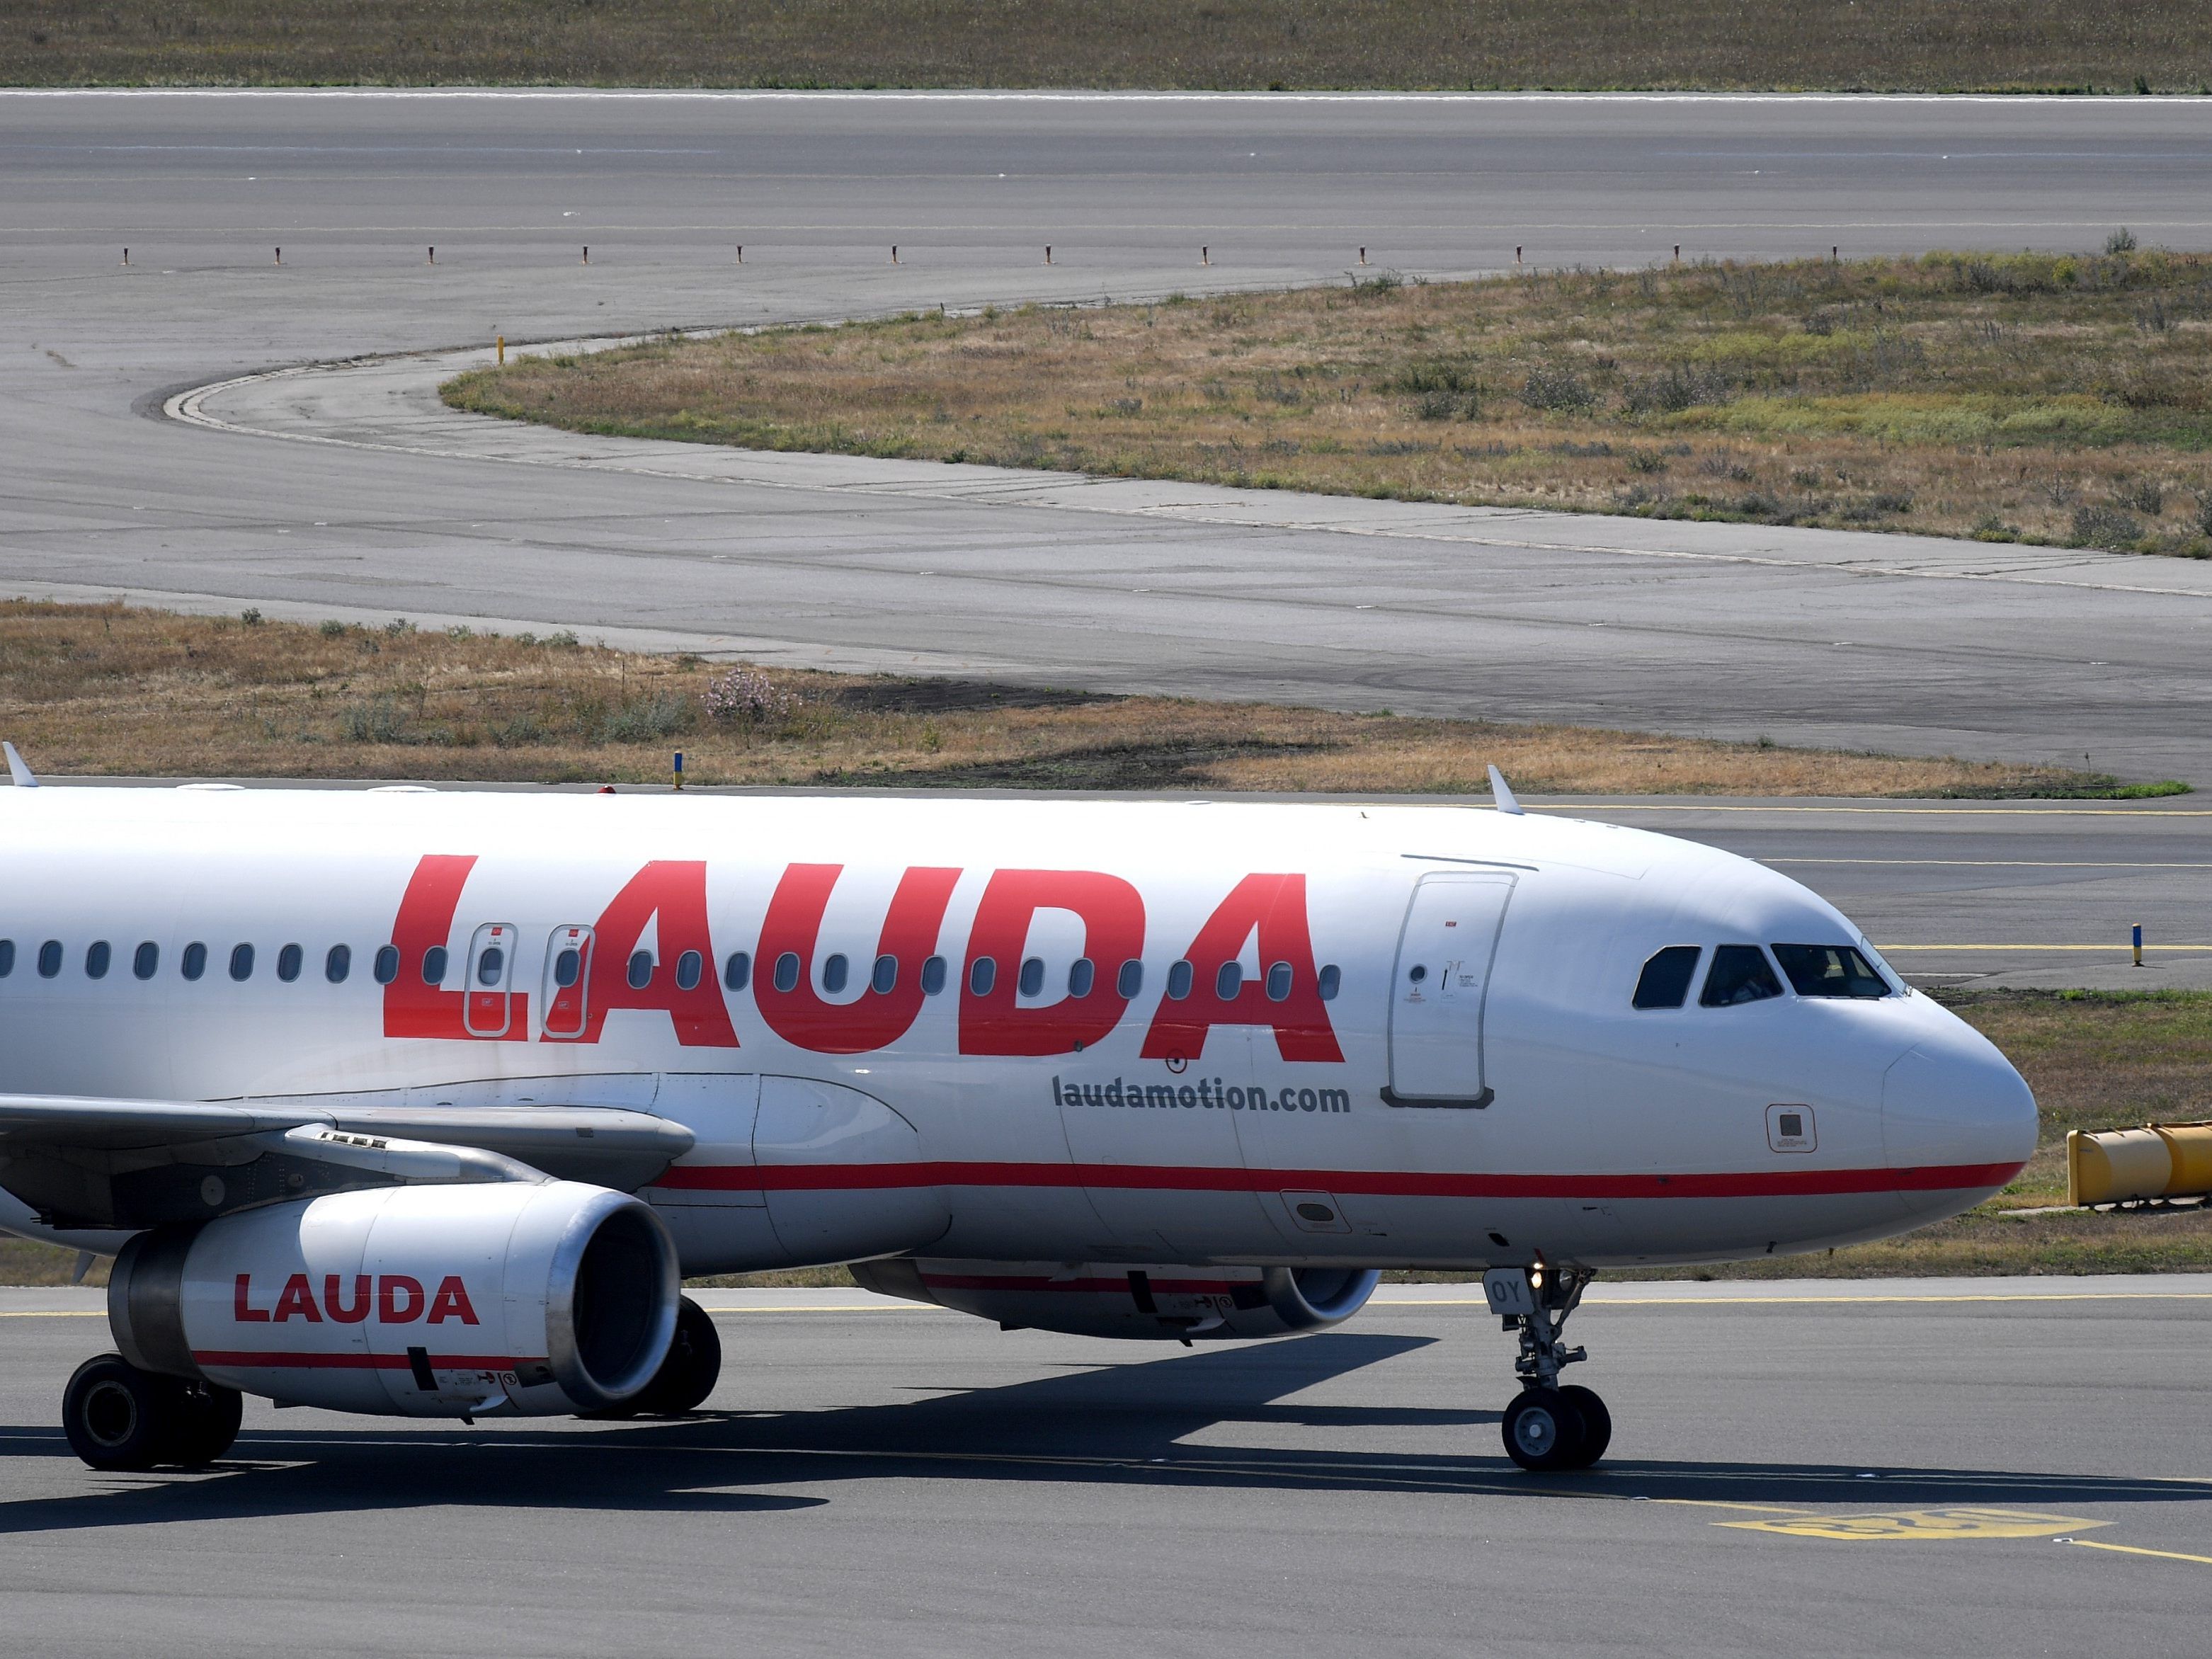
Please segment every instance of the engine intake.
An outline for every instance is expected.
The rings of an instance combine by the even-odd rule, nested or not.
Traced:
[[[1333,1268],[1150,1267],[1139,1269],[1097,1264],[978,1262],[923,1258],[856,1263],[849,1271],[865,1288],[995,1320],[1005,1328],[1037,1328],[1076,1334],[1140,1340],[1254,1339],[1286,1335],[1334,1326],[1360,1310],[1380,1279],[1373,1269]]]
[[[538,1416],[606,1409],[627,1402],[650,1382],[671,1346],[680,1293],[677,1252],[650,1206],[631,1196],[579,1182],[553,1182],[385,1188],[334,1194],[137,1235],[118,1255],[109,1286],[109,1318],[120,1352],[140,1369],[212,1382],[288,1402],[379,1414],[453,1416],[501,1409]]]

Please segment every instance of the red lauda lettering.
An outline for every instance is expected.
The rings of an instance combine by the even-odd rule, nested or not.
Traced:
[[[235,1276],[234,1296],[234,1320],[239,1322],[268,1322],[270,1314],[264,1309],[257,1309],[249,1305],[251,1274],[240,1273]]]
[[[1034,1056],[1073,1052],[1105,1037],[1121,1018],[1127,1005],[1115,988],[1121,963],[1142,955],[1145,909],[1138,890],[1121,878],[1094,872],[1002,870],[994,873],[979,905],[969,943],[969,963],[988,957],[997,964],[992,988],[980,995],[974,990],[972,971],[962,976],[958,1049],[964,1054]],[[1073,912],[1085,925],[1083,955],[1093,962],[1096,977],[1091,994],[1030,1007],[1018,1006],[1018,974],[1033,918],[1046,908]]]
[[[518,992],[513,997],[513,1016],[501,1039],[471,1038],[464,1025],[465,994],[424,982],[422,971],[425,951],[448,946],[462,890],[476,860],[475,855],[431,854],[422,857],[402,896],[391,939],[400,955],[399,972],[384,988],[384,1034],[388,1037],[520,1041],[527,1036],[527,994]],[[466,974],[465,946],[460,972]]]
[[[324,1306],[330,1318],[337,1323],[360,1323],[368,1318],[372,1304],[371,1279],[368,1274],[354,1275],[354,1299],[349,1305],[340,1296],[341,1278],[336,1274],[327,1274],[324,1282]]]
[[[1342,1055],[1319,993],[1307,920],[1305,878],[1302,874],[1251,874],[1243,878],[1219,904],[1184,955],[1195,969],[1191,995],[1180,1001],[1162,999],[1140,1052],[1147,1059],[1200,1056],[1209,1030],[1216,1025],[1270,1026],[1282,1060],[1340,1062]],[[1236,995],[1224,1000],[1218,994],[1217,975],[1221,965],[1237,960],[1256,932],[1259,973],[1244,981]],[[1293,969],[1291,994],[1280,1003],[1268,999],[1264,983],[1270,965],[1285,961]]]
[[[441,1281],[432,1300],[425,1323],[435,1323],[455,1318],[467,1325],[477,1325],[479,1322],[470,1302],[462,1279],[458,1275],[447,1275]]]
[[[672,1023],[678,1042],[684,1047],[739,1047],[719,988],[706,907],[706,864],[698,860],[657,860],[648,863],[617,892],[595,926],[595,949],[591,952],[587,1019],[579,1042],[598,1042],[607,1013],[620,1009],[665,1012]],[[658,953],[651,979],[641,988],[628,983],[628,961],[657,916]],[[704,970],[689,991],[678,986],[674,964],[686,951],[698,951]]]
[[[425,1308],[425,1292],[419,1280],[406,1275],[381,1275],[378,1279],[379,1322],[384,1323],[410,1323],[421,1317]]]
[[[821,1000],[814,988],[814,953],[827,905],[843,866],[799,864],[787,867],[770,902],[759,939],[754,986],[755,1001],[767,1025],[787,1042],[817,1053],[846,1054],[884,1048],[910,1029],[924,1002],[920,963],[933,952],[952,890],[961,872],[953,868],[914,867],[905,871],[890,902],[876,951],[900,963],[898,978],[890,993],[876,992],[870,981],[873,958],[855,966],[866,988],[856,1001],[834,1004]],[[773,965],[786,953],[796,955],[801,967],[792,990],[777,989]]]
[[[307,1274],[296,1272],[289,1276],[276,1301],[272,1316],[275,1322],[283,1322],[295,1317],[303,1318],[311,1322],[321,1322],[322,1316],[315,1303]]]

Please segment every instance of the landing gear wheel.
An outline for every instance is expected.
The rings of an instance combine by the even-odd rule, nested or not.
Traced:
[[[1580,1385],[1567,1385],[1558,1390],[1561,1397],[1581,1415],[1584,1432],[1571,1460],[1559,1467],[1586,1469],[1599,1462],[1609,1445],[1613,1426],[1608,1409],[1596,1392]]]
[[[1524,1390],[1505,1410],[1501,1423],[1501,1435],[1508,1456],[1523,1469],[1544,1473],[1581,1466],[1576,1461],[1587,1436],[1583,1414],[1560,1389],[1540,1388]]]
[[[667,1358],[635,1403],[639,1413],[654,1416],[683,1416],[696,1409],[712,1392],[719,1378],[721,1354],[719,1334],[710,1315],[691,1298],[680,1298],[675,1329]]]
[[[688,1296],[679,1299],[676,1324],[668,1353],[652,1380],[636,1395],[617,1406],[579,1414],[593,1420],[621,1420],[640,1416],[683,1416],[695,1410],[711,1393],[719,1378],[721,1354],[719,1334],[709,1314]]]
[[[210,1382],[181,1382],[174,1400],[175,1415],[168,1443],[160,1461],[198,1469],[215,1462],[232,1448],[242,1421],[242,1396],[239,1391]]]
[[[185,1414],[181,1403],[182,1385],[178,1379],[141,1370],[118,1355],[106,1353],[82,1363],[64,1389],[62,1424],[71,1449],[90,1467],[103,1471],[143,1471],[173,1458],[173,1448]]]

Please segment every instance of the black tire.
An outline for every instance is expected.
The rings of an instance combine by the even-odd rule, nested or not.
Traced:
[[[703,1308],[688,1297],[680,1299],[675,1328],[667,1358],[635,1403],[639,1413],[655,1416],[681,1416],[693,1412],[709,1396],[717,1382],[721,1363],[720,1342],[714,1321]]]
[[[177,1379],[142,1371],[115,1353],[89,1358],[76,1369],[64,1390],[62,1422],[71,1449],[91,1468],[104,1471],[144,1471],[169,1460],[182,1416],[182,1383]]]
[[[590,1420],[624,1420],[641,1416],[683,1416],[695,1410],[711,1393],[717,1382],[722,1358],[719,1334],[709,1314],[689,1297],[680,1298],[669,1352],[651,1381],[637,1395],[618,1405],[578,1414]]]
[[[234,1445],[242,1419],[242,1396],[239,1391],[209,1382],[181,1382],[175,1400],[176,1415],[167,1447],[160,1461],[190,1468],[204,1468],[221,1457]]]
[[[1576,1407],[1558,1389],[1536,1389],[1525,1390],[1507,1407],[1501,1421],[1501,1435],[1508,1456],[1521,1468],[1535,1472],[1550,1472],[1571,1468],[1585,1437],[1583,1419]]]
[[[1592,1467],[1605,1455],[1613,1430],[1609,1411],[1599,1395],[1587,1387],[1570,1385],[1559,1389],[1560,1395],[1581,1415],[1584,1431],[1571,1462],[1562,1466],[1577,1469]]]

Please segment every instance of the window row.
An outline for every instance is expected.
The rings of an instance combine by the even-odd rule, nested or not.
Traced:
[[[1857,949],[1849,945],[1776,943],[1771,946],[1773,963],[1778,963],[1797,996],[1808,998],[1878,999],[1896,994],[1896,987]],[[1737,1006],[1782,996],[1783,988],[1765,951],[1757,945],[1733,944],[1715,946],[1698,1000],[1705,1007]],[[1705,949],[1698,945],[1677,945],[1660,950],[1645,963],[1632,1000],[1638,1010],[1671,1009],[1684,1006]]]
[[[507,952],[495,944],[479,950],[468,975],[475,989],[498,990],[507,982]],[[1067,968],[1065,983],[1070,999],[1088,998],[1098,986],[1097,966],[1088,958],[1077,958]],[[1297,969],[1288,962],[1276,962],[1261,977],[1267,998],[1285,1002],[1296,988]],[[870,989],[886,995],[896,988],[904,969],[897,955],[877,957],[868,974]],[[422,952],[416,968],[424,985],[443,985],[452,963],[445,946],[430,946]],[[583,973],[583,951],[572,945],[556,953],[552,980],[559,990],[574,987]],[[1029,957],[1016,970],[1017,990],[1028,999],[1043,995],[1048,970],[1042,957]],[[821,988],[834,997],[851,982],[852,963],[844,954],[830,954],[822,961]],[[769,981],[779,993],[796,990],[804,968],[798,953],[784,951],[773,963]],[[695,990],[705,975],[705,961],[698,951],[684,951],[675,959],[674,982],[680,990]],[[112,943],[98,939],[85,947],[82,968],[88,979],[105,979],[114,962]],[[659,965],[651,951],[637,951],[625,963],[625,981],[634,989],[649,988]],[[1121,963],[1114,976],[1115,994],[1127,1001],[1140,994],[1145,981],[1145,964],[1132,958]],[[1185,1000],[1196,982],[1194,964],[1182,959],[1169,966],[1164,988],[1169,1000]],[[374,951],[371,972],[377,984],[391,984],[404,967],[399,948],[388,943]],[[179,952],[179,973],[187,981],[204,978],[210,963],[209,946],[195,941]],[[287,943],[276,951],[276,975],[285,983],[299,980],[307,960],[302,945]],[[998,963],[987,956],[970,963],[967,982],[973,995],[988,995],[998,983]],[[323,976],[331,984],[344,983],[351,972],[353,951],[342,944],[331,946],[323,958]],[[722,982],[732,992],[745,990],[752,975],[751,957],[742,951],[731,954],[723,964]],[[49,939],[39,946],[35,960],[39,976],[53,980],[64,971],[66,952],[61,941]],[[1220,963],[1212,975],[1215,994],[1225,1001],[1239,994],[1246,977],[1240,963]],[[934,996],[945,990],[949,971],[945,957],[932,955],[918,966],[923,994]],[[131,967],[137,979],[151,980],[161,971],[161,949],[148,940],[133,951]],[[240,942],[228,951],[228,975],[241,983],[253,977],[256,946]],[[1313,988],[1322,1000],[1334,1000],[1340,989],[1340,969],[1332,963],[1319,969]],[[0,979],[12,975],[17,949],[13,939],[0,939]]]

